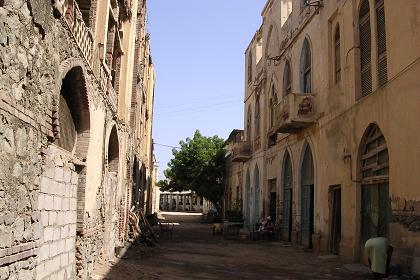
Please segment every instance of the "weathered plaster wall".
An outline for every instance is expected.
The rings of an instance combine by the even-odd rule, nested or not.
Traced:
[[[280,224],[282,219],[283,171],[285,150],[289,151],[293,170],[293,239],[299,244],[301,225],[301,166],[305,141],[310,144],[314,159],[315,171],[314,219],[317,247],[328,252],[331,233],[329,190],[333,186],[341,185],[342,197],[341,211],[342,215],[340,254],[352,260],[360,260],[361,204],[361,188],[359,180],[359,151],[362,138],[370,124],[377,124],[385,138],[389,154],[389,186],[393,220],[390,226],[390,236],[394,249],[394,259],[407,271],[413,267],[415,253],[420,244],[419,209],[420,193],[417,187],[420,183],[416,169],[420,163],[420,129],[418,125],[420,100],[418,93],[420,86],[418,75],[420,71],[418,13],[420,9],[419,1],[408,1],[403,5],[394,1],[385,0],[387,43],[388,83],[380,88],[377,83],[376,65],[372,66],[373,93],[359,100],[359,70],[360,52],[358,46],[357,10],[360,1],[325,2],[319,13],[313,13],[313,8],[301,8],[299,0],[293,0],[293,12],[285,22],[271,10],[279,9],[273,1],[269,1],[263,13],[264,20],[262,26],[252,40],[246,54],[248,66],[248,51],[253,54],[253,80],[249,83],[246,75],[246,84],[244,125],[246,131],[248,107],[252,110],[251,142],[254,141],[256,83],[262,84],[261,95],[265,101],[260,100],[262,108],[261,138],[262,150],[254,149],[252,157],[244,166],[244,187],[247,167],[251,169],[251,184],[254,165],[260,157],[264,157],[263,166],[260,170],[263,179],[265,208],[268,208],[268,180],[277,179],[278,215]],[[292,92],[301,93],[301,78],[300,59],[304,38],[309,40],[312,53],[312,92],[316,95],[315,108],[317,112],[316,124],[295,134],[277,134],[277,144],[268,148],[266,137],[269,125],[268,108],[271,86],[275,85],[280,101],[283,93],[282,85],[285,60],[291,61],[292,79]],[[335,83],[334,70],[333,34],[338,23],[340,27],[341,82]],[[261,32],[264,46],[263,58],[280,50],[281,59],[276,63],[255,64],[254,57]],[[279,27],[280,43],[277,50],[269,44],[268,35],[273,22]],[[372,30],[372,63],[376,62],[376,30]],[[374,1],[370,1],[372,17],[374,13]],[[244,195],[244,210],[248,207]],[[407,14],[403,19],[396,15]]]

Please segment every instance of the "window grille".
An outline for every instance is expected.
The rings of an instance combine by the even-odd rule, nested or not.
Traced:
[[[376,3],[377,31],[378,65],[378,80],[379,86],[383,86],[387,82],[388,78],[387,73],[387,57],[386,34],[385,17],[384,4],[384,0],[377,0]]]
[[[340,34],[339,25],[337,25],[335,33],[334,42],[335,40],[335,82],[338,83],[341,79],[341,68],[340,49]]]
[[[359,18],[360,56],[361,74],[361,96],[365,96],[369,95],[372,91],[372,85],[371,62],[371,33],[370,24],[369,5],[368,0],[364,0],[361,5],[360,9]]]
[[[284,70],[283,81],[283,95],[286,96],[291,93],[291,72],[290,65],[289,61],[286,61]]]

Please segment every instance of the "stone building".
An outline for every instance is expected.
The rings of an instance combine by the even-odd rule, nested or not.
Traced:
[[[420,165],[420,97],[418,93],[420,89],[420,2],[415,0],[400,1],[382,0],[326,1],[268,0],[262,12],[263,22],[246,51],[244,114],[244,139],[237,142],[231,161],[242,164],[243,196],[243,212],[248,224],[254,224],[275,210],[280,239],[324,251],[330,251],[356,261],[363,261],[363,248],[365,240],[374,236],[389,236],[394,247],[393,260],[403,267],[405,271],[420,269],[415,263],[420,241],[420,177],[415,168]]]
[[[151,139],[154,85],[154,69],[150,53],[149,36],[146,31],[146,0],[30,0],[24,1],[0,0],[0,238],[0,279],[88,279],[95,263],[100,258],[107,260],[114,257],[115,248],[123,245],[127,239],[128,215],[130,208],[148,210],[147,194],[153,176],[153,145]]]
[[[243,130],[235,129],[230,133],[229,138],[225,141],[226,159],[226,182],[224,198],[225,217],[234,214],[242,214],[242,210],[243,194],[242,195],[243,187],[243,163],[236,158],[236,160],[232,162],[232,158],[242,151],[238,149],[249,149],[248,145],[244,144],[245,139]],[[245,161],[251,157],[248,155],[244,155],[246,156]]]
[[[159,201],[159,206],[161,211],[189,212],[207,212],[209,208],[209,202],[205,199],[196,195],[190,191],[184,191],[180,192],[160,192]]]

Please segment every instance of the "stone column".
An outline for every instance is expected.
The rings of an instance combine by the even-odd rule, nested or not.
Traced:
[[[176,195],[176,207],[175,211],[178,211],[179,207],[179,195]]]
[[[172,195],[169,195],[168,193],[169,205],[169,209],[167,210],[172,211],[173,205],[173,199]]]

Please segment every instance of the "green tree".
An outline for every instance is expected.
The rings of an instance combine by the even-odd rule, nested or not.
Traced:
[[[162,191],[182,191],[191,190],[199,196],[207,199],[215,204],[220,210],[221,206],[221,202],[224,192],[225,155],[224,147],[224,140],[217,136],[209,137],[203,136],[197,129],[192,139],[188,138],[184,141],[180,141],[180,149],[172,149],[173,156],[168,165],[169,168],[164,171],[165,179],[157,182]]]

